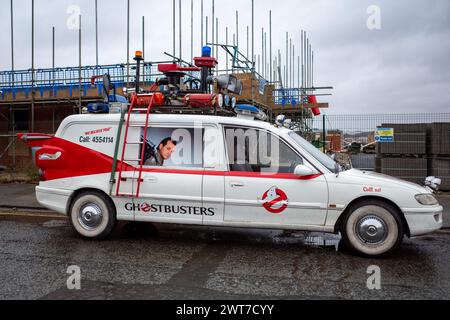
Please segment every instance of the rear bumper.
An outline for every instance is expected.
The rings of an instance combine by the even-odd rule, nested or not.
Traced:
[[[443,206],[437,206],[435,207],[423,209],[421,208],[408,209],[404,209],[403,211],[410,230],[410,236],[415,237],[431,233],[441,229],[443,224]]]
[[[73,191],[67,190],[55,189],[38,186],[36,188],[36,197],[38,202],[43,206],[58,213],[67,215],[67,205],[71,195],[72,195]]]

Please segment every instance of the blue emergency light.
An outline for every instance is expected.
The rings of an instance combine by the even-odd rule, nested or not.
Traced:
[[[239,115],[237,116],[251,117],[258,120],[264,121],[267,119],[267,115],[263,112],[257,107],[252,105],[242,104],[236,106],[234,110]]]
[[[212,51],[211,47],[207,46],[204,46],[202,49],[202,57],[211,57],[211,53]]]
[[[105,113],[109,113],[109,104],[107,103],[90,103],[89,105],[88,103],[87,112],[90,113],[98,113],[96,114]]]

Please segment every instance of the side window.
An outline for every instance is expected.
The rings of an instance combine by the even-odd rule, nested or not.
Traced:
[[[203,152],[204,144],[203,142],[204,130],[200,128],[180,128],[158,127],[149,127],[146,134],[144,128],[141,129],[141,141],[145,140],[144,147],[144,151],[140,148],[138,157],[140,160],[143,153],[144,166],[149,167],[193,168],[203,168]]]
[[[293,173],[296,166],[304,163],[303,159],[295,152],[285,142],[274,135],[263,130],[251,128],[225,127],[225,135],[228,160],[230,171],[235,172],[275,173]]]

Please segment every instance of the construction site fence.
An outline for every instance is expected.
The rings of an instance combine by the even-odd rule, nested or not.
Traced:
[[[450,191],[450,113],[418,113],[416,114],[379,114],[343,115],[324,115],[305,120],[301,133],[307,140],[330,155],[334,154],[339,161],[358,169],[377,172],[400,178],[409,181],[422,184],[427,176],[435,176],[444,180],[440,189]]]

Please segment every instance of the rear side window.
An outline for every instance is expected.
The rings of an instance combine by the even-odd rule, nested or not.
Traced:
[[[277,173],[293,173],[297,166],[304,163],[303,159],[287,144],[276,136],[264,130],[252,128],[245,128],[228,126],[224,128],[229,168],[231,172]]]
[[[144,147],[144,166],[149,167],[195,168],[203,168],[204,164],[203,156],[204,142],[204,129],[200,128],[187,128],[149,127],[145,135],[145,129],[141,128],[141,141],[145,140]],[[137,158],[141,160],[142,151],[141,147]]]

